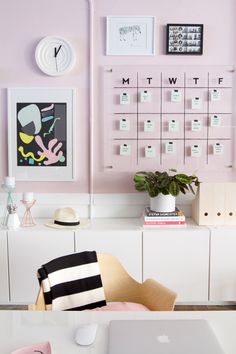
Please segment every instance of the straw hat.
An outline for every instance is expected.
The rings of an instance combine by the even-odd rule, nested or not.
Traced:
[[[49,221],[45,225],[53,228],[60,229],[78,229],[82,227],[80,226],[85,226],[81,222],[77,213],[74,209],[70,207],[65,207],[67,208],[62,208],[56,209],[54,215],[54,219]]]

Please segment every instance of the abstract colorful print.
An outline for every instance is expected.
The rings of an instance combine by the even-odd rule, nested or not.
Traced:
[[[51,166],[67,166],[67,103],[16,103],[17,117],[17,166],[27,166],[31,167],[38,166],[46,167]]]

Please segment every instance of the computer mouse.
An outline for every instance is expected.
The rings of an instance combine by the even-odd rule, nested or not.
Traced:
[[[79,325],[75,332],[75,342],[80,345],[83,346],[91,345],[94,341],[95,340],[98,326],[96,323],[93,323],[89,324],[83,324]]]

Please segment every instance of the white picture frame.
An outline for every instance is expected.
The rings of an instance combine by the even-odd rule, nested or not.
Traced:
[[[7,92],[8,102],[8,172],[9,176],[14,176],[16,180],[23,181],[73,181],[75,178],[74,153],[74,140],[75,102],[76,90],[73,88],[53,88],[18,87],[16,88],[8,88]]]
[[[155,16],[106,16],[106,55],[155,55]]]

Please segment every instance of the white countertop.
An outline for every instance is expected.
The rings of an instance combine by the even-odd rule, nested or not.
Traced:
[[[147,231],[147,229],[142,229],[142,223],[141,218],[97,218],[89,220],[84,220],[86,225],[77,231],[84,230],[89,230],[93,231],[106,230],[120,231],[124,230],[131,231]],[[60,230],[50,227],[44,225],[50,220],[48,219],[39,218],[35,220],[36,225],[31,227],[19,227],[18,229],[14,230],[15,232],[19,231],[30,232],[46,230],[49,231],[60,231]],[[207,227],[197,225],[191,218],[187,218],[186,222],[186,226],[178,226],[169,228],[169,229],[184,230],[189,229],[194,230],[198,230],[202,228],[204,229]],[[148,229],[148,231],[158,230],[163,230],[168,229],[168,226],[164,226],[163,228],[158,228]],[[0,226],[0,230],[4,230],[4,228]]]
[[[52,354],[73,354],[77,353],[102,354],[107,354],[108,326],[110,320],[121,319],[203,319],[208,320],[222,347],[226,354],[235,354],[236,350],[236,338],[235,334],[236,322],[236,311],[195,311],[153,312],[99,312],[93,311],[71,312],[54,312],[22,311],[0,311],[0,354],[10,354],[10,352],[18,348],[32,344],[48,341],[51,343],[52,350]],[[96,323],[99,325],[95,342],[91,346],[85,347],[79,347],[74,341],[73,337],[77,326],[82,323]]]

